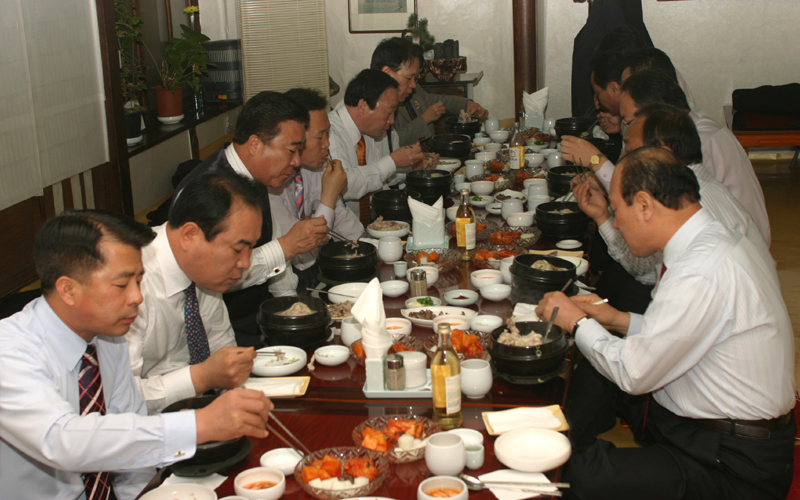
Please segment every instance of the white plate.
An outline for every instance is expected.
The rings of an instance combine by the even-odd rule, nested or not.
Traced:
[[[469,202],[473,206],[480,207],[484,207],[490,203],[495,201],[492,196],[487,196],[473,195],[468,198]],[[473,198],[480,198],[480,200],[476,200]]]
[[[400,311],[403,316],[404,317],[412,322],[412,324],[422,327],[431,328],[433,324],[433,320],[426,320],[409,317],[410,312],[418,312],[424,309],[430,310],[439,317],[440,312],[446,315],[461,315],[463,311],[465,319],[470,319],[477,314],[474,310],[459,307],[449,306],[435,306],[433,307],[428,307],[409,309],[404,309]]]
[[[217,500],[218,498],[215,492],[204,486],[196,484],[180,483],[181,484],[163,485],[151,491],[140,497],[140,500],[179,500],[189,498],[196,500]]]
[[[461,161],[457,159],[446,157],[440,157],[436,169],[440,170],[444,170],[452,173],[456,170],[461,166]]]
[[[508,189],[507,189],[495,194],[495,201],[505,201],[497,198],[500,195],[502,195],[521,200],[524,204],[527,200],[527,196],[520,192]]]
[[[164,124],[174,124],[179,122],[184,119],[184,114],[180,114],[182,115],[171,117],[157,117],[160,122]]]
[[[408,235],[410,226],[408,223],[400,221],[393,221],[405,227],[403,229],[388,231],[383,231],[375,230],[369,227],[366,228],[369,235],[374,238],[391,237],[391,236],[398,237],[402,237]]]
[[[485,207],[486,211],[491,214],[496,215],[501,215],[502,209],[500,206],[496,207],[492,207],[491,204],[490,204]]]
[[[328,291],[328,298],[331,303],[336,304],[340,304],[347,301],[355,302],[367,287],[368,283],[353,282],[355,283],[347,283],[331,287]]]
[[[291,346],[272,346],[259,349],[257,352],[273,352],[277,350],[281,351],[285,354],[286,359],[282,361],[278,361],[276,357],[270,356],[257,356],[252,369],[252,373],[259,376],[283,376],[295,373],[305,367],[307,360],[307,355],[305,351],[299,348]]]

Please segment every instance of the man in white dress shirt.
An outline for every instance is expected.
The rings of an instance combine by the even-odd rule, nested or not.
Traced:
[[[222,295],[230,289],[250,266],[251,255],[260,235],[264,187],[235,173],[221,170],[199,176],[186,186],[171,208],[168,222],[155,228],[156,237],[153,243],[144,249],[142,258],[146,273],[141,285],[144,298],[139,315],[126,336],[130,347],[131,366],[150,413],[155,414],[174,402],[217,389],[231,389],[241,386],[249,375],[256,355],[253,348],[238,347]],[[185,310],[190,294],[195,294],[205,339],[194,340],[191,336]],[[207,343],[207,353],[199,358],[191,356],[195,341]]]
[[[260,392],[249,390],[229,391],[204,409],[149,416],[130,369],[127,344],[122,337],[136,318],[143,297],[139,287],[144,273],[140,250],[154,238],[151,230],[124,215],[88,210],[62,214],[44,223],[35,243],[34,256],[44,294],[30,303],[20,312],[0,322],[0,493],[1,498],[35,500],[109,499],[108,483],[119,500],[131,500],[137,497],[155,474],[155,468],[193,457],[197,444],[232,439],[244,435],[265,438],[265,424],[272,403]]]
[[[644,315],[623,313],[606,304],[594,305],[596,294],[569,298],[558,292],[547,294],[536,311],[546,321],[559,306],[556,324],[574,335],[578,347],[586,358],[575,371],[566,410],[574,450],[562,477],[573,486],[564,493],[568,498],[757,499],[785,498],[792,480],[795,426],[793,414],[795,386],[793,333],[774,265],[767,249],[726,228],[701,207],[696,177],[663,148],[640,148],[624,158],[613,175],[610,192],[611,206],[616,215],[615,223],[637,258],[662,251],[664,265],[650,305]],[[618,449],[595,436],[614,426],[618,414],[626,420],[643,448]],[[610,334],[609,328],[625,335],[621,338]]]
[[[364,228],[355,213],[345,206],[340,194],[347,186],[347,175],[340,160],[329,161],[330,125],[327,112],[329,108],[327,99],[316,89],[304,88],[294,88],[284,94],[308,110],[310,117],[309,126],[306,131],[306,141],[300,153],[300,164],[280,188],[270,188],[270,206],[274,217],[284,233],[289,232],[293,226],[301,220],[323,216],[330,230],[350,240],[358,239],[364,233]],[[299,295],[308,295],[307,288],[314,287],[319,283],[316,259],[319,252],[319,247],[306,253],[296,255],[291,261],[298,283],[297,290]]]
[[[179,185],[173,198],[173,203],[185,186],[197,176],[209,171],[226,170],[235,172],[269,187],[280,187],[292,174],[294,168],[298,166],[309,118],[306,110],[281,93],[264,91],[250,98],[245,104],[237,120],[233,143],[225,145],[195,168]],[[251,265],[242,278],[224,297],[239,345],[262,347],[261,333],[256,321],[259,305],[272,296],[296,295],[297,280],[287,262],[296,255],[308,252],[328,240],[328,227],[322,218],[307,219],[294,225],[288,233],[282,234],[280,225],[273,221],[267,192],[262,207],[262,219],[261,235],[252,256]]]
[[[341,161],[347,174],[348,182],[343,197],[348,207],[359,215],[359,200],[371,193],[397,183],[392,178],[398,169],[411,168],[420,164],[423,157],[419,144],[400,147],[397,135],[390,133],[398,103],[398,83],[390,76],[382,71],[367,69],[361,72],[348,84],[344,98],[329,114],[331,127],[330,142],[331,157]],[[359,149],[365,152],[360,162],[358,153]]]

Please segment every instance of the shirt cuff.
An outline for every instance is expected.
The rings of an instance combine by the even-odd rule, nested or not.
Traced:
[[[334,209],[323,204],[320,204],[317,208],[314,213],[314,217],[324,216],[329,229],[333,229],[335,222],[335,213]]]
[[[596,172],[596,175],[607,192],[610,190],[610,185],[611,179],[616,168],[614,164],[607,159]]]
[[[610,217],[598,227],[598,230],[605,241],[607,242],[615,236],[616,231],[614,227],[614,221],[615,219],[613,215],[610,215]]]
[[[197,442],[197,428],[195,411],[181,411],[181,412],[161,413],[164,424],[164,458],[162,463],[159,467],[169,465],[175,462],[192,458],[195,454]]]
[[[266,277],[267,279],[277,275],[284,271],[286,267],[286,261],[283,250],[278,240],[275,239],[255,249],[255,251],[259,253],[266,269]]]
[[[163,386],[167,392],[165,407],[168,406],[174,402],[193,397],[197,395],[191,376],[190,366],[187,366],[162,375]]]
[[[377,166],[381,174],[382,181],[385,182],[392,176],[396,173],[396,166],[394,161],[390,155],[386,155],[378,161]]]
[[[586,356],[591,359],[590,353],[593,351],[593,345],[599,340],[610,335],[606,329],[595,320],[590,318],[580,326],[577,332],[573,332],[576,343],[581,352]]]
[[[635,313],[629,313],[630,319],[628,330],[626,335],[630,335],[638,333],[642,331],[643,325],[643,315]]]

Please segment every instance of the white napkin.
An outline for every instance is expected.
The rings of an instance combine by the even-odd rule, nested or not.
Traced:
[[[410,198],[408,200],[410,209],[412,216],[412,222],[413,240],[415,248],[436,247],[440,246],[446,241],[445,234],[445,218],[443,206],[443,199],[440,197],[432,206]]]
[[[521,302],[516,304],[513,310],[512,314],[512,318],[515,322],[530,321],[541,321],[535,311],[537,305],[522,303]]]
[[[526,114],[531,115],[544,115],[546,109],[548,104],[549,86],[542,89],[531,94],[522,91],[522,102]]]
[[[408,198],[409,207],[412,217],[414,223],[420,223],[430,227],[437,221],[444,217],[443,206],[443,201],[442,197],[440,197],[432,206],[412,198]],[[414,233],[416,237],[416,231]]]
[[[227,477],[215,473],[208,476],[200,477],[184,477],[173,474],[164,480],[162,484],[166,485],[175,484],[197,484],[208,488],[213,491],[221,485],[227,478]]]
[[[270,378],[259,378],[251,377],[243,384],[245,388],[263,391],[267,396],[280,395],[299,394],[304,382],[303,378],[280,379]]]
[[[361,325],[362,339],[362,345],[367,359],[380,359],[385,355],[392,343],[392,339],[385,327],[385,312],[382,299],[383,295],[378,278],[374,278],[369,283],[364,291],[355,302],[351,309],[351,313]]]
[[[542,473],[528,473],[506,469],[492,472],[479,476],[479,479],[486,481],[493,481],[502,482],[500,481],[515,482],[550,483],[549,479]],[[494,487],[489,490],[500,500],[520,500],[541,495],[536,493],[512,491]],[[546,487],[554,492],[558,489],[554,487]]]
[[[547,408],[522,407],[502,411],[486,412],[486,418],[494,433],[501,434],[513,430],[523,428],[529,428],[556,429],[562,426],[562,422]]]

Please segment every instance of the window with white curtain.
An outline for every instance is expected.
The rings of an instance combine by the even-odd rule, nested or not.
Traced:
[[[95,0],[0,0],[0,136],[0,210],[42,193],[43,188],[107,162],[109,157],[108,149],[99,38]]]

